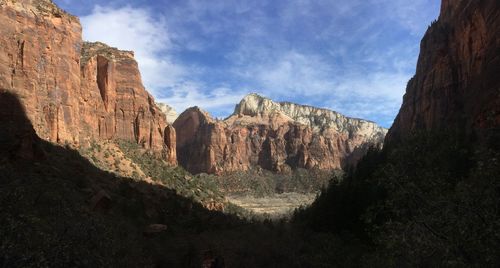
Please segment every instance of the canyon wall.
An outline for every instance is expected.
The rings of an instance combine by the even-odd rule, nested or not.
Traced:
[[[42,138],[53,142],[74,144],[76,146],[84,145],[93,139],[122,139],[139,143],[144,147],[163,154],[168,163],[176,164],[174,130],[169,126],[169,137],[165,137],[164,133],[167,126],[165,116],[155,104],[151,95],[144,89],[137,64],[131,52],[117,50],[100,43],[83,43],[81,35],[81,26],[78,19],[60,9],[49,0],[0,0],[0,90],[15,94],[20,100],[37,134]]]
[[[500,2],[496,0],[473,1],[465,0],[443,0],[439,19],[430,26],[421,42],[420,54],[415,76],[409,81],[400,111],[386,138],[386,143],[392,144],[403,140],[416,130],[428,130],[451,131],[468,138],[481,139],[498,129],[500,125]]]
[[[236,107],[234,113],[225,120],[215,120],[207,113],[197,107],[191,108],[182,113],[174,123],[178,135],[177,146],[179,163],[192,173],[218,173],[247,170],[254,167],[259,167],[278,172],[287,172],[292,169],[297,168],[330,170],[339,169],[351,164],[355,164],[371,145],[382,146],[386,130],[369,121],[350,118],[329,110],[289,103],[278,103],[255,94],[249,94]]]

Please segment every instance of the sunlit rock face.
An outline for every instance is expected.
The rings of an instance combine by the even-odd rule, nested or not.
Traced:
[[[79,19],[61,10],[51,0],[2,0],[0,4],[0,89],[14,94],[19,97],[24,109],[38,136],[49,141],[79,145],[84,144],[93,139],[123,139],[139,143],[144,147],[163,154],[168,162],[175,164],[175,138],[171,144],[164,143],[173,139],[163,137],[167,125],[165,116],[155,104],[153,97],[145,90],[133,52],[117,50],[101,43],[83,43]],[[172,127],[168,135],[176,135]]]
[[[480,140],[487,136],[500,125],[500,1],[496,0],[475,1],[443,0],[439,19],[430,26],[421,42],[421,49],[415,76],[409,81],[400,111],[387,136],[387,144],[393,144],[403,140],[416,130],[427,130],[452,131],[463,137],[473,137]]]
[[[319,169],[327,170],[338,169],[350,164],[355,164],[370,146],[381,146],[387,130],[367,120],[349,118],[333,111],[290,103],[279,103],[255,94],[249,94],[236,107],[234,113],[225,120],[215,120],[207,113],[196,107],[189,109],[182,113],[174,123],[178,136],[177,150],[180,164],[193,173],[217,173],[247,170],[254,167],[259,167],[278,172],[287,172],[294,168]]]
[[[80,49],[82,44],[81,35],[81,28],[78,18],[69,15],[55,6],[51,1],[43,1],[26,0],[22,1],[0,1],[0,88],[16,94],[21,99],[27,114],[39,136],[52,141],[62,141],[77,142],[80,136],[79,129],[79,99],[78,92],[80,84]]]
[[[84,43],[81,54],[81,80],[80,95],[82,99],[80,116],[84,124],[90,126],[98,137],[106,139],[116,138],[125,140],[136,141],[144,147],[158,151],[167,150],[166,155],[175,155],[175,144],[165,144],[166,140],[171,142],[171,137],[165,137],[165,130],[167,126],[165,115],[155,103],[153,98],[145,89],[142,83],[141,76],[133,52],[119,50],[98,42],[96,43]],[[174,129],[168,128],[169,135],[175,135]],[[168,161],[175,164],[175,158]]]

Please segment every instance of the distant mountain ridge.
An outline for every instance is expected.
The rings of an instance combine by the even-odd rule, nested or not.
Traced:
[[[356,132],[364,129],[369,134],[375,135],[373,140],[380,138],[380,135],[385,135],[388,130],[371,121],[357,118],[353,118],[345,116],[335,111],[323,108],[314,107],[314,106],[298,104],[290,102],[276,102],[270,99],[255,93],[252,93],[245,96],[236,107],[232,115],[264,116],[273,112],[281,112],[295,122],[310,126],[315,131],[320,131],[329,128],[333,128],[340,132],[343,131]]]
[[[242,99],[231,116],[223,120],[215,120],[206,112],[197,107],[190,108],[183,112],[173,124],[179,136],[177,146],[179,163],[189,171],[195,173],[220,173],[246,170],[258,167],[278,172],[285,172],[297,168],[330,170],[339,169],[355,163],[366,151],[369,146],[381,146],[387,130],[367,120],[349,118],[330,110],[290,103],[279,103],[256,94],[249,94]]]

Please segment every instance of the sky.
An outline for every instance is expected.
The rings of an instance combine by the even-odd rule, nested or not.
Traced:
[[[144,84],[158,102],[164,102],[175,108],[179,114],[190,106],[199,106],[217,117],[226,117],[232,113],[235,105],[248,93],[258,93],[277,101],[287,101],[331,109],[348,116],[372,120],[385,127],[390,127],[400,107],[407,82],[414,74],[421,38],[432,21],[438,17],[440,1],[436,0],[153,0],[54,0],[59,6],[72,14],[79,16],[83,27],[83,39],[89,41],[100,41],[123,50],[133,50],[138,61]]]

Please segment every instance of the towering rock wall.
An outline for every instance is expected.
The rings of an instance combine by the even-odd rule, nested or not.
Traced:
[[[369,146],[374,145],[381,146],[386,130],[371,122],[359,119],[348,118],[329,110],[288,103],[276,103],[269,99],[251,93],[243,99],[236,107],[233,115],[222,121],[213,119],[205,112],[196,107],[189,109],[182,113],[174,123],[178,136],[177,145],[179,161],[186,169],[194,173],[206,172],[213,173],[240,171],[259,166],[266,169],[279,172],[286,172],[292,168],[321,169],[339,169],[348,164],[354,164],[366,151]]]
[[[175,165],[175,138],[165,137],[165,132],[168,131],[168,136],[175,135],[175,130],[167,125],[165,116],[156,105],[153,98],[145,89],[142,83],[138,65],[134,58],[133,52],[117,50],[102,43],[95,43],[84,43],[82,47],[81,58],[80,114],[83,125],[90,128],[90,133],[97,138],[108,139],[116,138],[125,140],[136,141],[144,147],[159,151],[163,150],[168,160]]]
[[[176,165],[175,140],[175,129],[168,127],[168,137],[165,136],[166,126],[165,116],[155,104],[153,99],[143,87],[137,64],[132,52],[120,51],[100,43],[83,43],[81,36],[81,26],[78,19],[64,12],[49,0],[0,0],[0,90],[12,93],[18,96],[38,135],[44,139],[61,143],[83,144],[93,139],[122,139],[136,142],[147,148],[163,154],[168,162]]]
[[[12,92],[19,96],[25,108],[27,114],[39,136],[47,140],[65,142],[78,142],[80,135],[78,127],[79,123],[79,102],[78,89],[80,85],[79,69],[81,40],[81,27],[78,19],[57,8],[51,1],[33,0],[14,1],[10,0],[1,0],[0,5],[0,89]]]
[[[473,1],[469,0],[443,0],[439,19],[430,26],[421,43],[421,50],[415,76],[409,81],[400,111],[386,138],[388,144],[396,143],[409,135],[413,130],[442,130],[455,132],[459,135],[467,137],[475,136],[480,138],[500,126],[500,1],[496,0]]]

